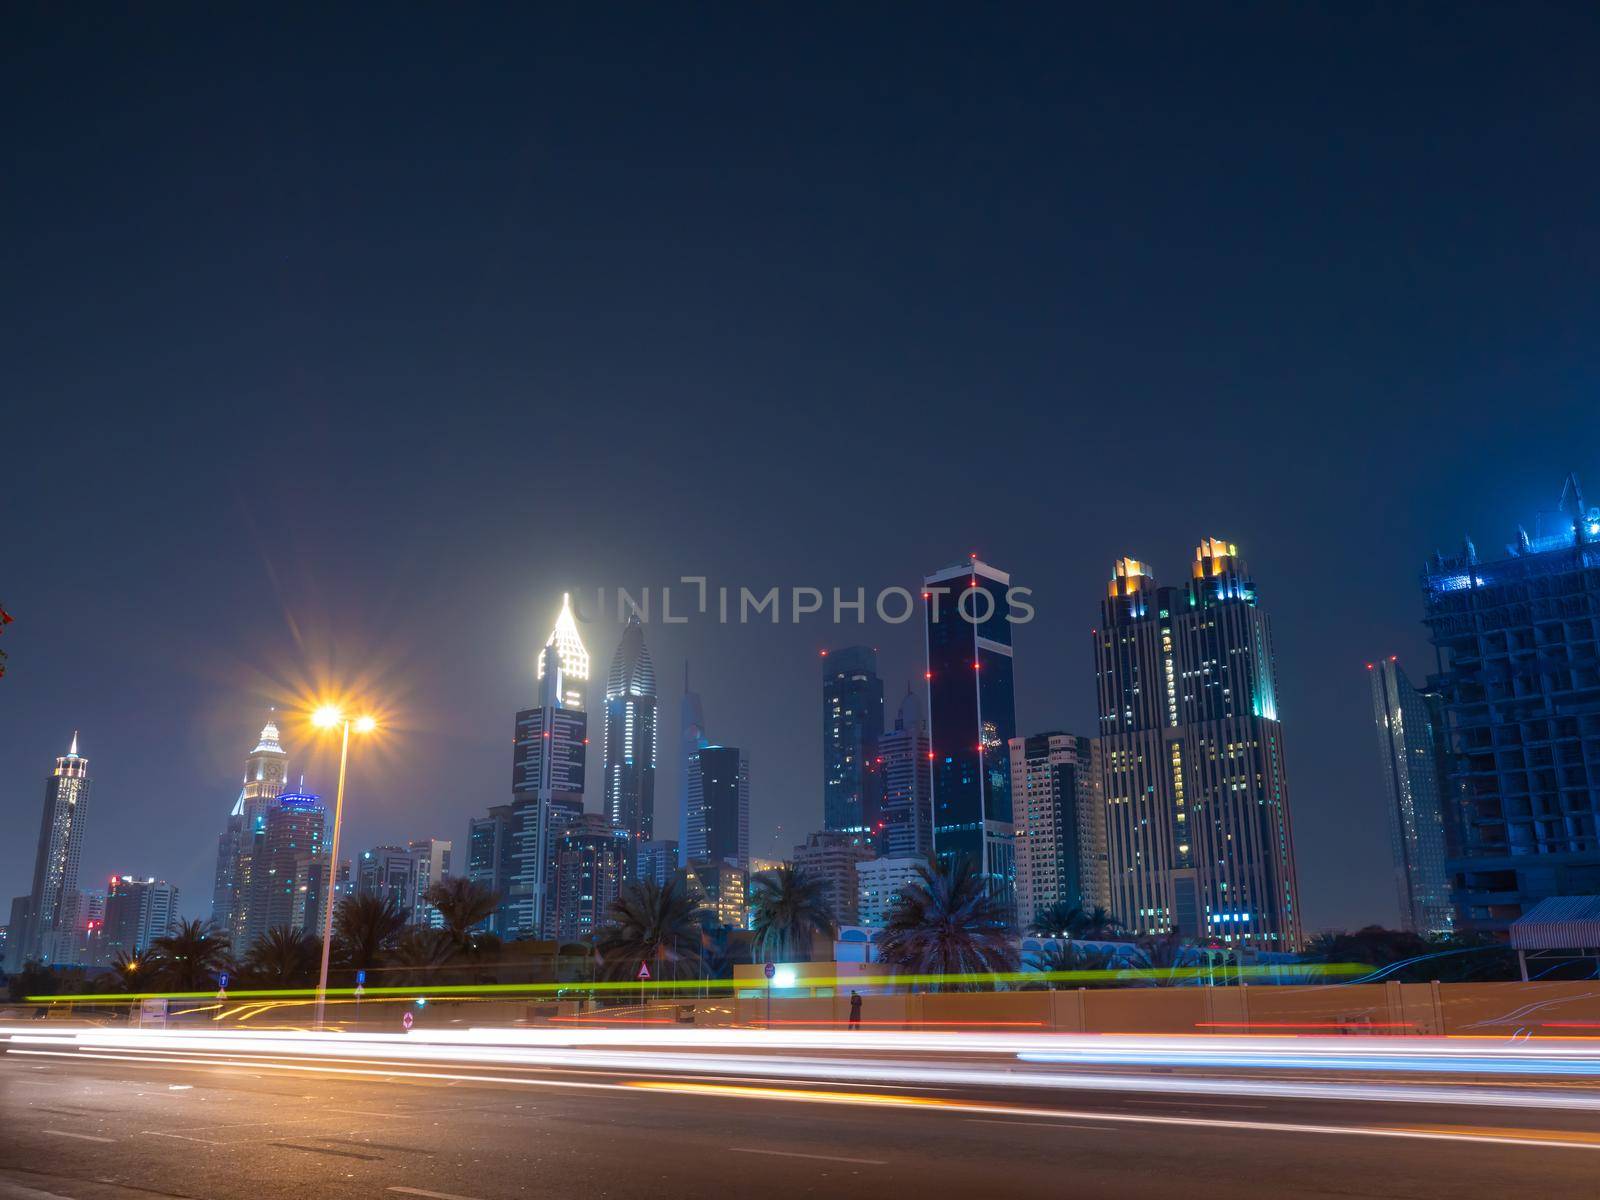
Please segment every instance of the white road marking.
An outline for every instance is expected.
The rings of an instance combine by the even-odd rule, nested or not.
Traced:
[[[142,1135],[151,1136],[158,1136],[214,1145],[228,1144],[221,1141],[181,1134],[159,1131],[140,1131]]]
[[[1056,1129],[1067,1128],[1102,1133],[1107,1132],[1103,1127],[1084,1124],[1074,1124],[1065,1122],[991,1119],[985,1118],[968,1118],[969,1123],[978,1123],[1008,1126],[1025,1126]]]
[[[48,1129],[43,1129],[42,1133],[49,1135],[107,1144],[114,1143],[116,1139],[67,1131]]]
[[[881,1160],[785,1151],[755,1148],[730,1147],[729,1152],[756,1154],[866,1165],[887,1165],[886,1160]]]
[[[173,1091],[192,1090],[194,1085],[169,1085],[168,1090]]]
[[[476,1198],[454,1194],[400,1186],[390,1186],[386,1191],[430,1198],[430,1200],[476,1200]]]

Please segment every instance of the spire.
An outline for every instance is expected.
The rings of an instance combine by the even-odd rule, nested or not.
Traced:
[[[75,729],[69,751],[69,757],[78,757],[78,731]]]
[[[562,674],[570,680],[587,681],[589,677],[589,655],[581,640],[571,611],[569,594],[564,593],[562,608],[550,636],[545,643],[546,647],[554,647],[559,657]],[[544,663],[542,654],[538,660],[537,677],[542,679],[544,675]]]
[[[269,718],[263,727],[256,748],[250,753],[255,754],[267,753],[276,754],[283,754],[284,752],[279,741],[279,732],[275,722],[275,707],[269,710]]]
[[[610,665],[605,693],[608,699],[626,695],[655,697],[656,693],[656,682],[652,660],[644,641],[642,626],[638,613],[634,611],[630,615]]]

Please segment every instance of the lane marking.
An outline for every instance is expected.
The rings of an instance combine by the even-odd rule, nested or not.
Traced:
[[[193,1085],[184,1085],[175,1084],[167,1086],[169,1091],[174,1091],[193,1090]]]
[[[401,1186],[390,1186],[386,1191],[429,1198],[429,1200],[478,1200],[478,1198],[464,1196],[455,1194]]]
[[[110,1144],[114,1143],[116,1139],[67,1131],[48,1129],[39,1131],[47,1135],[62,1137],[99,1143]]]
[[[271,1142],[267,1145],[312,1153],[369,1161],[382,1161],[382,1156],[376,1155],[363,1154],[351,1151],[327,1149],[322,1147],[305,1146],[284,1142]]]
[[[729,1152],[767,1155],[784,1157],[865,1165],[887,1165],[886,1160],[880,1160],[850,1157],[753,1148],[729,1147]]]
[[[1063,1121],[1032,1121],[1028,1120],[980,1118],[967,1118],[968,1123],[977,1123],[1006,1126],[1021,1126],[1056,1129],[1066,1128],[1101,1133],[1107,1132],[1101,1127],[1084,1124],[1076,1124]]]
[[[144,1130],[139,1132],[145,1136],[157,1136],[213,1145],[224,1145],[230,1143],[199,1137],[169,1132]]]

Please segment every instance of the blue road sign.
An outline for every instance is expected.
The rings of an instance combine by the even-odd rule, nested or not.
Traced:
[[[366,971],[363,969],[356,971],[356,985],[364,985],[366,978]]]
[[[218,978],[219,985],[219,989],[225,989],[229,980],[229,975],[226,973],[221,973]]]

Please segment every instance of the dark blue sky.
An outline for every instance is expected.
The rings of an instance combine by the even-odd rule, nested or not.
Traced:
[[[44,776],[77,727],[97,781],[84,878],[114,870],[173,877],[193,914],[207,912],[215,841],[266,704],[319,674],[370,680],[394,717],[383,745],[355,760],[348,830],[356,846],[431,834],[463,841],[467,816],[507,796],[513,710],[533,700],[532,662],[565,588],[662,585],[688,573],[733,586],[904,586],[974,548],[1034,589],[1039,618],[1016,637],[1021,728],[1094,730],[1090,631],[1114,556],[1130,552],[1178,583],[1202,534],[1238,541],[1275,623],[1303,900],[1309,928],[1395,918],[1364,661],[1385,652],[1426,673],[1416,574],[1424,554],[1469,532],[1496,548],[1578,469],[1599,496],[1597,377],[1600,14],[1590,6],[1146,6],[1118,14],[1074,6],[677,6],[500,10],[127,8],[10,6],[0,62],[5,159],[0,270],[0,598],[14,614],[0,694],[0,900],[27,888]],[[669,699],[689,656],[714,736],[750,750],[756,847],[787,846],[821,821],[818,647],[862,639],[880,646],[891,682],[920,671],[915,627],[833,630],[814,619],[793,627],[652,626],[646,633]],[[331,770],[299,727],[285,732],[312,788],[332,792]],[[660,831],[676,825],[675,771],[662,771]],[[602,666],[616,631],[584,630]]]

